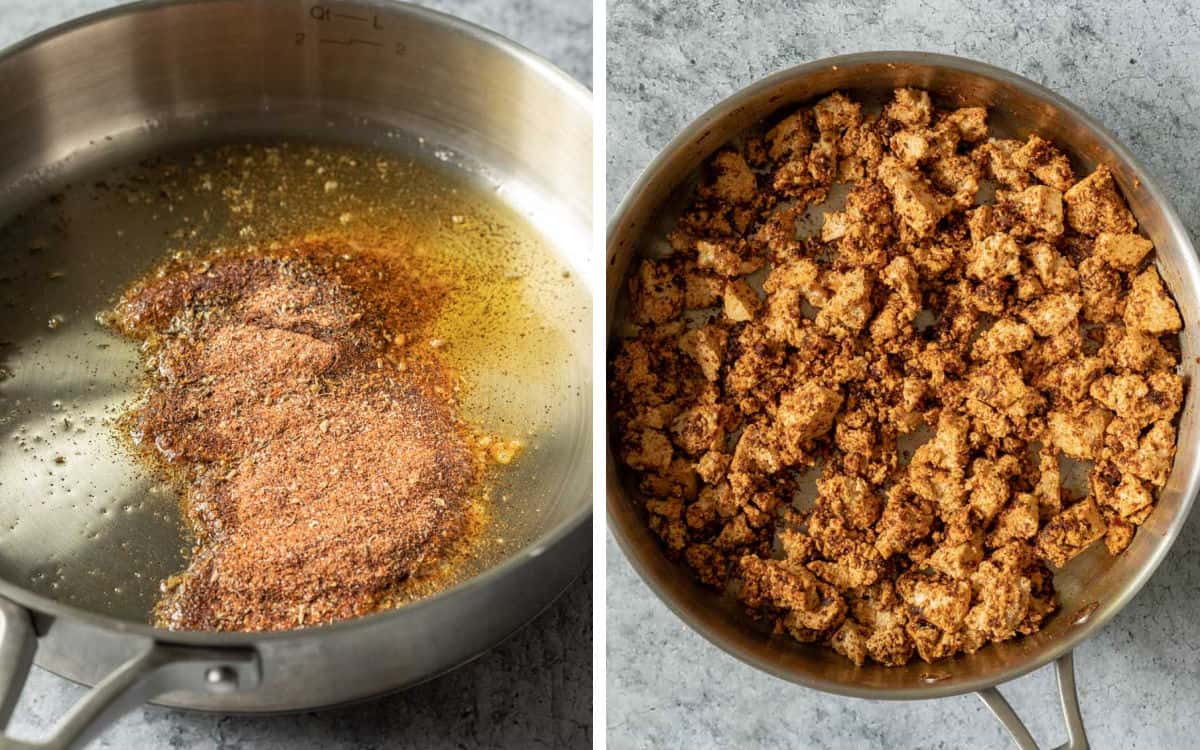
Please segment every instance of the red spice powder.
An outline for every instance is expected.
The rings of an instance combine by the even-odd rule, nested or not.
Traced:
[[[123,334],[141,340],[150,380],[145,401],[127,415],[127,425],[148,456],[183,484],[185,514],[197,542],[188,569],[166,582],[155,616],[158,625],[176,629],[277,630],[347,619],[391,605],[410,576],[441,554],[470,527],[468,507],[482,469],[464,424],[457,418],[450,375],[421,337],[447,290],[390,255],[365,252],[333,238],[309,238],[268,254],[247,252],[173,263],[131,288],[116,307],[113,323]]]

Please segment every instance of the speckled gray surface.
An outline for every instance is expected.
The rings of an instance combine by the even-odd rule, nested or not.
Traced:
[[[1072,99],[1114,131],[1159,180],[1195,237],[1200,229],[1200,120],[1200,13],[1189,3],[1010,0],[903,0],[891,4],[864,0],[702,0],[692,3],[656,0],[608,3],[608,202],[610,212],[640,171],[677,130],[716,102],[764,75],[790,65],[835,54],[876,49],[917,49],[952,53],[993,63],[1031,77]],[[835,748],[1006,748],[1012,746],[976,697],[966,696],[932,702],[891,704],[838,698],[800,688],[756,672],[708,644],[668,611],[636,576],[611,538],[607,544],[608,746],[613,749],[740,747]],[[1082,704],[1092,744],[1097,748],[1182,748],[1200,745],[1189,720],[1200,688],[1200,603],[1200,517],[1193,516],[1158,574],[1126,609],[1075,654]],[[1006,693],[1044,747],[1065,741],[1050,670],[1044,669],[1008,685]]]
[[[149,707],[132,711],[92,746],[134,750],[146,748],[301,749],[306,748],[372,750],[384,748],[539,748],[590,747],[592,698],[592,576],[588,573],[531,625],[478,660],[446,676],[396,696],[340,710],[270,718],[227,717],[181,713]],[[591,3],[586,0],[443,0],[421,3],[462,17],[511,37],[547,57],[585,83],[591,84],[592,20]],[[50,727],[84,692],[81,688],[36,668],[28,683],[11,728],[22,737],[34,737]],[[0,5],[0,47],[72,17],[117,4],[108,0],[1,0]]]

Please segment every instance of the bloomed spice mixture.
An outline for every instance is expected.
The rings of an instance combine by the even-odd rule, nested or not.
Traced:
[[[474,438],[456,414],[454,375],[437,359],[438,340],[428,340],[425,330],[446,290],[402,263],[401,255],[377,253],[336,238],[308,237],[261,251],[228,252],[208,257],[174,260],[125,292],[110,322],[124,334],[143,341],[143,356],[150,373],[146,399],[126,417],[136,442],[184,486],[184,511],[196,543],[187,569],[166,583],[154,617],[159,625],[176,629],[273,630],[337,621],[375,611],[403,598],[404,583],[471,530],[470,493],[480,480],[482,439]]]
[[[916,655],[928,662],[1036,631],[1057,607],[1052,573],[1098,541],[1119,554],[1150,514],[1171,469],[1184,384],[1177,372],[1181,317],[1154,264],[1152,251],[1104,164],[1081,177],[1058,147],[1034,134],[1023,141],[990,138],[985,108],[937,111],[924,91],[901,88],[878,116],[838,92],[789,115],[765,133],[714,155],[694,200],[670,236],[671,254],[641,261],[630,278],[631,330],[617,348],[611,380],[618,455],[639,475],[651,527],[706,585],[734,590],[751,612],[799,641],[824,643],[855,662],[903,665]],[[825,201],[834,183],[850,183],[844,210],[825,212],[818,236],[801,239],[797,227],[806,210]],[[1066,459],[1089,463],[1087,493],[1073,493],[1062,480]],[[806,508],[794,500],[807,472],[819,472],[815,503]],[[897,441],[915,438],[923,441],[909,457]]]

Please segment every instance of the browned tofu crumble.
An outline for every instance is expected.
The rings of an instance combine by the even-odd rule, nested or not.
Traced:
[[[1038,630],[1058,606],[1052,574],[1100,539],[1112,555],[1120,553],[1152,511],[1172,466],[1184,384],[1177,372],[1181,317],[1153,262],[1153,252],[1105,165],[1078,179],[1065,153],[1035,133],[1023,141],[990,138],[985,108],[936,109],[925,91],[901,88],[877,116],[839,92],[714,155],[692,202],[669,237],[673,251],[665,258],[641,260],[630,280],[630,333],[616,348],[610,380],[617,452],[638,475],[651,527],[702,582],[738,595],[752,614],[799,641],[824,643],[858,664],[904,665],[915,656],[930,662]],[[797,222],[838,183],[850,184],[844,208],[825,212],[818,236],[802,238]],[[1063,486],[1064,459],[1086,463],[1088,490]],[[816,501],[800,503],[798,491],[816,474]],[[909,455],[897,443],[906,436],[919,446]]]

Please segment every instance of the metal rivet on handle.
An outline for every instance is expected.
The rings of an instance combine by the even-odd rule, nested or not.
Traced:
[[[230,688],[235,686],[237,682],[237,674],[232,668],[225,666],[209,668],[205,674],[205,680],[211,687]]]

